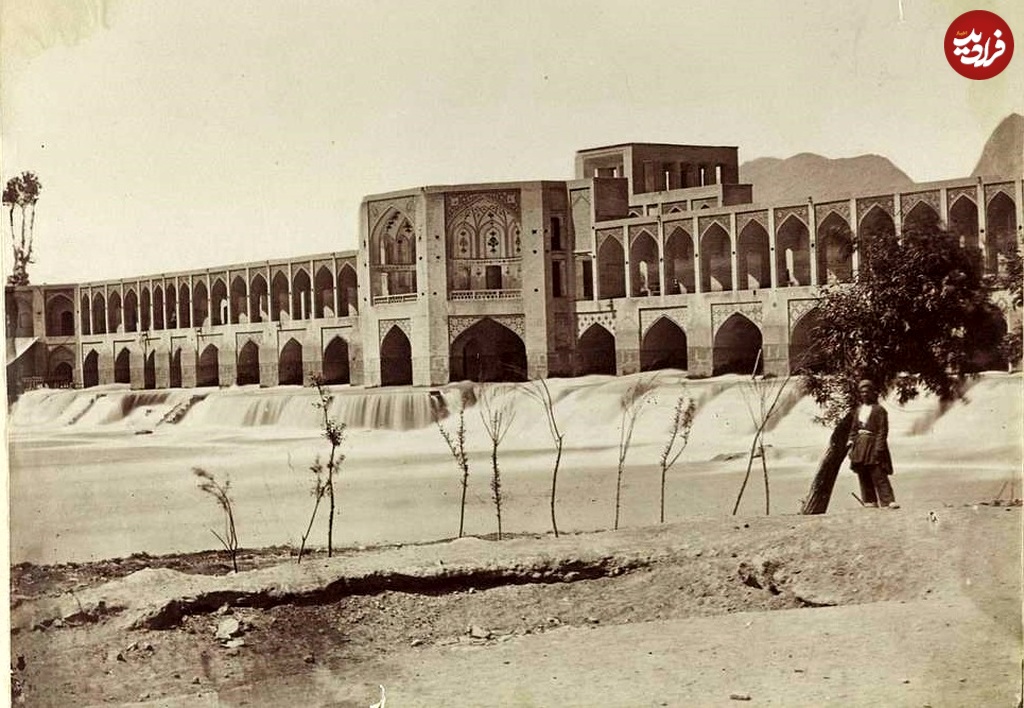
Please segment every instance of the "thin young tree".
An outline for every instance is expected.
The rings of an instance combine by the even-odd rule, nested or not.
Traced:
[[[559,536],[556,513],[556,506],[558,475],[563,451],[564,435],[558,424],[553,399],[545,379],[537,379],[527,383],[523,389],[529,397],[538,403],[543,409],[549,432],[551,436],[556,452],[552,470],[550,495],[549,502],[552,531],[555,537]]]
[[[823,286],[819,303],[820,321],[813,333],[821,364],[807,373],[804,386],[822,408],[821,422],[836,425],[801,512],[805,514],[825,513],[845,451],[846,435],[856,398],[857,381],[863,378],[872,378],[882,395],[892,390],[901,405],[927,390],[944,402],[962,398],[967,378],[971,375],[975,333],[989,298],[974,258],[961,247],[959,237],[942,228],[936,217],[913,221],[901,236],[885,231],[861,235],[859,277],[852,283]]]
[[[665,523],[665,498],[667,473],[675,464],[687,446],[696,411],[696,403],[683,392],[679,395],[674,406],[669,438],[663,450],[659,461],[661,474],[660,495],[660,508],[659,523]]]
[[[447,445],[460,474],[461,495],[458,537],[462,538],[464,534],[464,527],[469,475],[469,463],[466,451],[465,405],[461,403],[453,430],[447,429],[442,422],[444,409],[440,401],[436,402],[432,401],[432,417],[439,433]]]
[[[2,197],[2,204],[8,208],[9,226],[13,252],[12,273],[8,279],[8,284],[14,286],[29,285],[27,266],[34,261],[33,252],[35,209],[42,187],[41,183],[34,173],[26,171],[20,175],[9,179],[5,186]],[[15,225],[15,212],[16,208],[19,216],[19,229]]]
[[[302,559],[306,544],[322,500],[326,496],[329,504],[328,514],[327,541],[328,558],[333,556],[333,533],[336,508],[335,485],[335,476],[346,457],[339,450],[345,439],[346,425],[334,419],[330,414],[330,408],[334,398],[325,385],[321,376],[313,376],[311,380],[317,391],[317,399],[313,405],[321,412],[321,425],[322,435],[330,443],[330,450],[326,464],[322,463],[318,455],[310,468],[315,477],[313,493],[314,499],[314,507],[305,533],[302,537],[298,558],[299,563]]]
[[[621,505],[621,490],[627,454],[631,445],[633,433],[637,422],[648,405],[653,402],[654,377],[640,377],[625,391],[620,399],[621,414],[615,501],[614,530],[619,528]]]
[[[233,571],[238,573],[237,556],[239,547],[232,501],[229,494],[230,484],[230,478],[226,479],[221,485],[213,474],[201,468],[193,468],[194,475],[199,479],[198,488],[203,492],[213,497],[222,511],[224,518],[224,526],[223,535],[212,529],[211,532],[218,540],[229,554],[231,559]]]
[[[503,500],[504,500],[499,462],[499,447],[507,434],[515,418],[514,398],[515,388],[501,385],[483,385],[480,390],[478,401],[480,408],[480,416],[487,435],[491,443],[491,458],[492,474],[490,486],[496,514],[497,526],[497,539],[501,541],[503,532],[502,521]]]
[[[780,399],[790,380],[789,374],[784,379],[769,378],[757,375],[763,351],[759,350],[751,378],[743,386],[742,393],[755,429],[748,457],[746,472],[731,514],[736,515],[750,477],[754,460],[759,457],[761,461],[765,494],[765,513],[770,516],[770,487],[764,438],[767,427],[778,410]]]

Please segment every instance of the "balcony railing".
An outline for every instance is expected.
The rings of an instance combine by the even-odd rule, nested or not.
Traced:
[[[387,295],[373,296],[373,304],[387,304],[411,302],[416,301],[418,296],[417,293],[403,293],[405,294]]]
[[[449,300],[494,300],[517,299],[521,298],[521,289],[498,289],[496,290],[482,290],[454,291],[450,293]]]

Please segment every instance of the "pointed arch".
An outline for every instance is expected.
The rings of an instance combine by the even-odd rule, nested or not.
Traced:
[[[516,382],[526,380],[527,361],[525,344],[517,334],[504,325],[485,316],[460,333],[451,344],[449,354],[451,381],[469,380],[479,382]]]
[[[982,264],[981,249],[979,241],[978,208],[974,201],[965,195],[960,195],[949,208],[949,217],[948,221],[949,231],[959,237],[962,246],[970,257],[975,266],[979,268],[979,273]]]
[[[218,277],[212,282],[210,293],[210,306],[211,324],[214,326],[224,325],[229,323],[229,318],[227,286],[223,278]]]
[[[328,343],[323,356],[323,379],[326,384],[346,384],[350,382],[349,350],[348,343],[341,336],[336,336]]]
[[[287,276],[282,270],[278,269],[274,273],[271,279],[270,287],[271,315],[273,321],[289,321],[291,317],[290,302],[291,298],[290,291],[290,287]]]
[[[311,315],[311,283],[309,275],[305,268],[299,267],[293,272],[292,287],[292,319],[310,319]]]
[[[599,299],[619,298],[626,296],[625,285],[625,260],[622,245],[617,238],[609,236],[604,241],[599,248],[597,257],[598,263],[598,283]]]
[[[339,270],[338,286],[339,290],[339,315],[344,317],[347,316],[353,316],[358,314],[357,283],[357,277],[355,269],[349,263],[345,263]]]
[[[313,289],[314,297],[314,304],[313,313],[316,318],[331,317],[336,316],[335,309],[335,287],[331,269],[323,264],[316,272]]]
[[[124,312],[123,316],[125,332],[138,332],[138,313],[139,301],[134,289],[130,288],[126,292],[124,298]]]
[[[169,388],[182,388],[182,348],[176,347],[170,355],[169,370]]]
[[[64,294],[57,294],[49,299],[46,303],[46,332],[48,336],[71,336],[75,335],[74,320],[74,304],[72,298]]]
[[[403,385],[408,385],[412,383],[412,356],[411,343],[401,328],[395,325],[387,333],[381,342],[380,353],[381,381],[382,386]]]
[[[249,307],[252,314],[252,323],[258,323],[267,321],[269,302],[267,281],[262,273],[257,273],[252,277],[249,289]]]
[[[72,385],[74,376],[75,355],[70,349],[64,346],[58,346],[48,352],[47,370],[47,385],[53,388],[68,388]]]
[[[83,387],[87,388],[99,385],[99,380],[98,353],[94,350],[89,350],[83,360]]]
[[[758,356],[762,346],[762,335],[756,324],[739,312],[731,315],[719,328],[714,337],[712,363],[713,375],[732,373],[750,375],[755,372],[756,363],[756,374],[763,371],[763,359]]]
[[[248,287],[245,279],[242,274],[238,274],[231,280],[230,295],[230,321],[232,324],[249,323],[249,304]]]
[[[904,231],[913,230],[930,230],[935,228],[939,225],[940,217],[933,207],[924,201],[920,201],[912,207],[908,213],[903,216],[902,225]]]
[[[647,330],[642,339],[640,351],[640,365],[641,371],[650,371],[662,369],[675,369],[686,370],[688,366],[688,346],[686,334],[682,328],[668,317],[662,316]]]
[[[158,285],[153,287],[152,300],[152,307],[153,317],[152,328],[155,330],[161,330],[165,329],[165,309],[164,290]]]
[[[752,219],[741,231],[738,238],[737,251],[737,263],[739,279],[739,288],[752,290],[768,288],[771,284],[771,260],[768,231],[758,222]]]
[[[140,331],[148,331],[153,328],[150,313],[152,307],[152,302],[149,287],[143,286],[141,290],[140,303]]]
[[[895,236],[895,225],[891,216],[878,204],[874,204],[861,219],[858,229],[856,246],[859,253],[861,269],[865,266],[870,244],[872,239],[885,236],[890,238]]]
[[[665,244],[665,264],[666,290],[667,294],[686,293],[696,292],[693,242],[690,233],[684,228],[676,226],[667,237]]]
[[[633,297],[656,295],[661,293],[659,266],[659,258],[657,242],[648,232],[643,231],[632,240],[630,248],[631,288]]]
[[[615,336],[599,323],[593,323],[580,337],[577,346],[577,364],[576,371],[577,375],[601,374],[606,375],[615,375],[617,371],[615,344]]]
[[[118,353],[115,358],[114,367],[114,383],[131,383],[131,354],[128,348],[124,347]]]
[[[219,350],[215,344],[209,344],[203,350],[199,356],[196,377],[196,386],[200,387],[219,386]]]
[[[85,335],[91,335],[91,319],[91,306],[89,297],[87,294],[83,294],[81,298],[80,319],[81,333]]]
[[[96,293],[92,299],[93,324],[92,329],[92,334],[105,334],[107,331],[107,311],[104,297],[102,293]]]
[[[260,364],[259,347],[253,340],[247,340],[239,352],[237,363],[236,383],[240,385],[260,384]]]
[[[853,242],[852,232],[846,220],[834,211],[830,211],[817,227],[816,243],[819,284],[851,281],[853,275],[852,264]]]
[[[993,275],[1005,275],[1011,258],[1018,251],[1016,210],[1013,200],[1004,192],[1000,190],[988,202],[986,208],[986,222],[987,226],[985,236],[986,272]]]
[[[815,307],[799,318],[793,328],[789,338],[789,373],[796,375],[819,371],[823,370],[827,362],[819,349],[815,344],[816,330],[821,323],[821,312],[819,308]]]
[[[202,280],[193,285],[192,298],[193,326],[198,327],[204,327],[210,324],[209,311],[209,298],[206,284]]]
[[[804,222],[794,215],[789,215],[777,229],[776,244],[776,267],[778,275],[777,283],[779,287],[790,287],[810,285],[810,244],[808,228]]]
[[[109,293],[107,308],[108,330],[111,333],[116,333],[123,332],[123,314],[122,299],[120,293],[116,290]]]
[[[303,385],[303,346],[294,338],[290,338],[283,347],[278,357],[278,384],[283,385]]]
[[[731,291],[732,287],[731,242],[729,235],[720,224],[714,223],[702,234],[700,249],[702,288],[702,292]]]
[[[143,387],[146,389],[156,389],[156,351],[150,351],[144,356],[143,369]]]
[[[371,231],[370,255],[371,265],[392,267],[376,271],[373,286],[373,296],[412,294],[417,293],[417,283],[415,266],[417,259],[417,245],[413,223],[406,214],[392,206],[385,211]]]

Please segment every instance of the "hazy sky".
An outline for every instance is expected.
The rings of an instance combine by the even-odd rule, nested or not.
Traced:
[[[887,156],[917,181],[951,178],[970,173],[987,136],[1006,114],[1024,111],[1024,1],[889,0],[760,2],[756,0],[609,2],[513,1],[460,2],[216,0],[114,3],[91,0],[4,0],[2,85],[3,179],[27,169],[38,173],[44,185],[36,222],[37,262],[29,271],[34,282],[61,282],[135,275],[355,247],[359,202],[365,194],[428,184],[571,177],[575,149],[634,140],[738,145],[742,160],[814,151],[834,158],[872,152]],[[941,47],[948,23],[968,9],[994,9],[1017,32],[1017,54],[1003,75],[983,83],[964,79],[948,66]]]

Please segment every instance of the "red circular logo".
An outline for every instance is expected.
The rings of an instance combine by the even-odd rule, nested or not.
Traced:
[[[951,23],[945,35],[944,48],[946,57],[953,70],[967,78],[977,80],[989,79],[1001,73],[1008,65],[1012,56],[1014,47],[1012,32],[1006,22],[997,14],[983,10],[974,10],[962,14]]]

